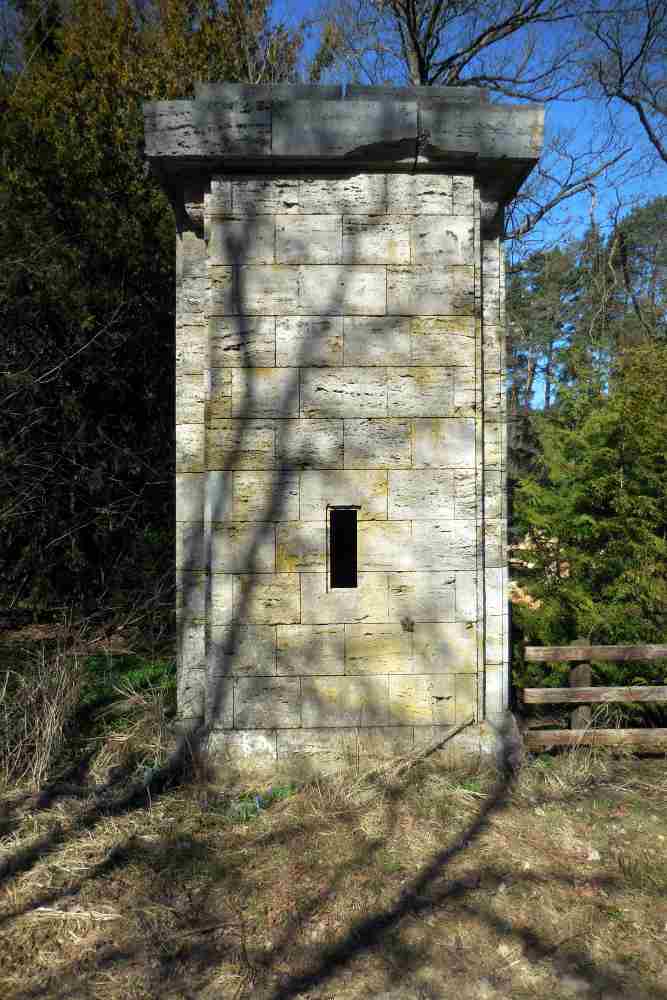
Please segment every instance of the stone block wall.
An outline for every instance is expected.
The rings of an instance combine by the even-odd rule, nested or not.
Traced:
[[[380,746],[403,750],[438,738],[461,721],[493,719],[508,703],[503,256],[498,235],[483,233],[480,186],[473,172],[364,172],[358,169],[342,173],[216,174],[189,192],[190,205],[203,213],[204,232],[182,231],[177,240],[177,569],[179,596],[179,712],[183,718],[208,720],[216,745],[277,759],[299,752],[316,753],[344,743],[356,757]],[[328,510],[337,504],[358,506],[358,588],[332,590],[329,581]]]

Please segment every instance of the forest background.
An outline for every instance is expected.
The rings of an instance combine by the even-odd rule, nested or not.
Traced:
[[[143,150],[142,101],[192,98],[196,80],[484,86],[492,102],[546,104],[545,154],[506,214],[510,516],[512,553],[514,680],[559,684],[562,670],[522,663],[521,643],[566,643],[582,635],[594,643],[667,642],[667,0],[456,0],[340,0],[314,8],[252,0],[1,0],[0,59],[0,608],[26,611],[40,621],[65,609],[103,621],[140,620],[148,628],[174,629],[174,553],[174,217],[167,198],[148,169]],[[605,683],[633,683],[638,667],[596,665]],[[642,669],[640,680],[664,682],[664,663]]]

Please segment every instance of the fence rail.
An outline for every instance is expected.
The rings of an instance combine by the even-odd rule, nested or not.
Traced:
[[[523,704],[577,703],[578,707],[570,715],[570,730],[529,730],[524,735],[524,744],[527,750],[538,750],[556,746],[632,746],[645,752],[667,752],[667,729],[590,729],[591,709],[581,703],[667,702],[667,686],[591,687],[591,661],[627,661],[667,659],[667,645],[591,646],[584,640],[578,640],[570,646],[526,647],[524,655],[528,662],[550,662],[561,661],[577,663],[570,671],[568,688],[525,688],[521,693]]]

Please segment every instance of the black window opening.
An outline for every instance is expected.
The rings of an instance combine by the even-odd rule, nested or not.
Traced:
[[[329,517],[330,588],[357,588],[357,510],[350,508],[330,508]]]

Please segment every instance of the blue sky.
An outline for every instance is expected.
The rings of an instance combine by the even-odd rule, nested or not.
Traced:
[[[613,114],[620,126],[619,131],[623,144],[631,147],[631,151],[614,170],[618,183],[618,191],[623,200],[638,199],[642,204],[657,196],[667,194],[667,170],[657,157],[632,109],[616,104],[613,108]],[[607,133],[605,120],[607,112],[599,103],[578,98],[576,102],[556,101],[547,103],[545,118],[545,145],[556,131],[567,130],[567,150],[576,155],[583,154],[591,141],[599,143]],[[590,223],[591,199],[588,193],[583,193],[567,200],[537,227],[526,242],[528,247],[562,239],[566,232],[579,239]],[[596,192],[595,219],[604,232],[608,232],[608,213],[616,204],[616,193],[608,180],[601,176],[595,182]],[[276,0],[273,8],[274,18],[295,26],[304,16],[312,16],[315,7],[304,0]],[[547,43],[554,52],[569,44],[567,29],[557,25],[547,27]],[[521,36],[520,34],[502,44],[512,51]],[[315,39],[311,38],[306,45],[306,54],[311,56],[315,49]],[[644,168],[651,163],[655,165],[653,176],[646,178]],[[621,218],[629,209],[625,208],[621,210]]]

